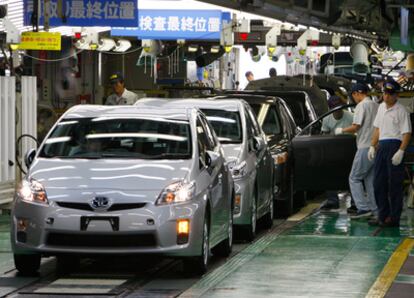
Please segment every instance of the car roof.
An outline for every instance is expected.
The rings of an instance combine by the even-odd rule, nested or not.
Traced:
[[[192,99],[194,98],[183,99],[179,98],[175,99],[153,98],[147,98],[139,100],[135,103],[135,106],[154,109],[157,108],[173,109],[174,108],[187,108],[210,109],[232,111],[234,112],[239,111],[243,103],[241,99],[221,99],[218,97],[212,97],[214,98]]]
[[[147,109],[137,106],[126,105],[124,106],[114,106],[92,105],[78,105],[71,108],[64,114],[63,119],[84,118],[102,117],[121,118],[129,118],[127,117],[136,118],[143,117],[158,118],[176,120],[189,120],[190,111],[194,109],[190,107],[171,107],[165,108],[161,107],[154,111],[154,109]]]
[[[239,93],[235,92],[233,93],[229,92],[228,94],[216,97],[216,99],[223,99],[221,100],[230,99],[240,99],[244,100],[250,104],[257,104],[268,103],[272,104],[282,99],[278,97],[269,95],[248,94],[244,93]]]

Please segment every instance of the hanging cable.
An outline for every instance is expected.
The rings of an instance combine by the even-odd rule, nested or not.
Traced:
[[[62,58],[54,59],[43,59],[32,56],[26,53],[23,53],[23,55],[35,60],[45,62],[57,62],[66,60],[71,58],[74,57],[80,53],[84,51],[85,50],[81,50],[76,52],[75,53]]]
[[[26,173],[23,169],[22,165],[19,160],[20,155],[19,148],[18,150],[21,140],[25,137],[27,137],[35,141],[37,145],[38,148],[40,144],[38,140],[33,136],[29,134],[23,134],[16,140],[15,147],[16,145],[15,158],[16,162],[18,167],[23,174],[27,174]]]

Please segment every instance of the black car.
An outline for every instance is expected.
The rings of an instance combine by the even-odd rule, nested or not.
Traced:
[[[256,114],[258,121],[266,135],[269,146],[274,162],[275,167],[274,196],[276,203],[275,213],[279,216],[287,216],[291,214],[295,207],[302,206],[305,202],[305,192],[295,193],[294,188],[293,173],[292,148],[291,144],[293,139],[300,131],[295,122],[293,116],[289,107],[283,99],[276,97],[259,95],[237,94],[230,94],[216,98],[239,98],[248,102]]]
[[[301,129],[297,127],[287,103],[282,98],[268,96],[238,93],[240,94],[227,94],[225,97],[241,98],[248,102],[256,113],[259,122],[267,136],[268,140],[275,163],[275,185],[276,213],[286,216],[292,213],[295,207],[299,207],[303,205],[308,194],[328,190],[345,190],[349,188],[348,179],[356,149],[356,140],[355,135],[339,135],[321,134],[320,129],[323,119],[327,117],[334,112],[342,109],[346,110],[356,105],[354,104],[339,107],[325,113]]]

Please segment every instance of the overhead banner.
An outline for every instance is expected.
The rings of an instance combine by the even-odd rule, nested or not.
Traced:
[[[49,22],[50,26],[81,26],[85,27],[90,26],[136,27],[138,23],[138,10],[137,8],[138,0],[62,0],[60,6],[58,0],[50,0],[49,9]],[[34,0],[24,0],[24,25],[28,26],[32,25],[32,20],[34,9]],[[40,11],[41,13],[40,24],[43,24],[43,1],[40,1],[41,5]]]
[[[219,40],[222,27],[222,21],[231,19],[230,13],[224,13],[219,10],[154,10],[139,10],[139,27],[133,28],[113,28],[110,35],[117,36],[135,36],[141,39],[149,39],[172,40],[181,39],[204,40]]]
[[[48,50],[61,51],[61,33],[39,32],[23,32],[21,35],[21,42],[19,45],[19,49],[24,50]]]

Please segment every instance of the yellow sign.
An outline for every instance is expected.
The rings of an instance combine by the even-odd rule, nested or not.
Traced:
[[[61,51],[61,33],[39,32],[23,32],[21,38],[21,42],[19,45],[19,49],[24,50],[42,50]]]

